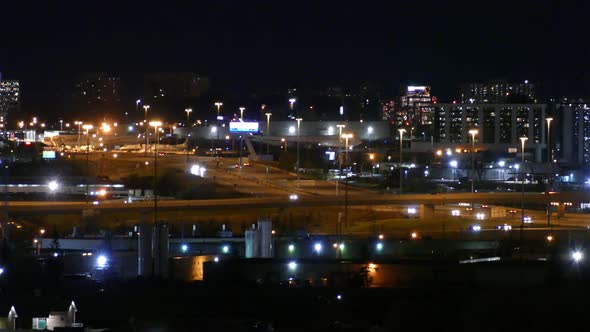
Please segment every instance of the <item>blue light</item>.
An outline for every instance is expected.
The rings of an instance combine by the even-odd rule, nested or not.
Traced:
[[[104,255],[99,255],[97,258],[96,264],[98,268],[104,268],[107,266],[108,262],[108,258]]]
[[[381,251],[383,248],[383,244],[382,242],[378,242],[376,245],[376,249],[379,251]]]
[[[185,253],[188,251],[188,245],[186,244],[182,244],[181,246],[181,250],[184,254]]]

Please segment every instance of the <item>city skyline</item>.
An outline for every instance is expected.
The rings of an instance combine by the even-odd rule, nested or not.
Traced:
[[[444,100],[458,97],[459,85],[468,82],[485,82],[493,80],[519,81],[528,80],[539,84],[540,95],[544,97],[576,96],[585,97],[588,93],[588,84],[584,83],[588,65],[584,58],[589,46],[581,45],[569,51],[555,51],[550,44],[575,44],[580,27],[579,11],[567,11],[567,4],[498,2],[486,11],[473,11],[467,2],[438,3],[427,1],[418,6],[399,3],[375,3],[360,7],[344,3],[311,4],[306,2],[293,3],[286,12],[280,6],[262,2],[243,4],[231,2],[208,2],[167,6],[162,12],[155,11],[150,6],[140,7],[129,4],[114,6],[108,3],[82,5],[68,0],[47,5],[10,3],[7,9],[15,14],[5,19],[6,25],[24,27],[5,35],[8,51],[0,63],[0,69],[6,78],[20,80],[28,94],[22,98],[40,97],[62,93],[58,88],[66,86],[78,73],[103,71],[118,73],[123,77],[141,73],[187,71],[197,72],[211,79],[212,93],[247,94],[276,87],[303,86],[357,86],[366,81],[376,81],[392,92],[404,85],[427,84],[436,87],[433,92]],[[61,15],[59,22],[49,19],[52,13]],[[501,24],[505,21],[514,22],[514,26]]]

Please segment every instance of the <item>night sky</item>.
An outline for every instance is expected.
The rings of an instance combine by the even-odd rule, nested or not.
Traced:
[[[588,23],[588,6],[582,1],[374,1],[161,1],[153,3],[120,1],[116,2],[83,0],[71,1],[36,1],[3,1],[0,16],[0,69],[6,79],[21,79],[24,97],[51,93],[68,84],[76,73],[87,71],[107,71],[131,76],[153,71],[196,71],[210,77],[212,89],[218,94],[252,92],[258,89],[296,85],[340,85],[356,89],[362,81],[373,80],[383,83],[386,95],[396,95],[402,83],[430,83],[434,94],[443,100],[453,98],[461,82],[501,79],[520,81],[526,79],[538,82],[544,96],[590,96],[590,27]]]

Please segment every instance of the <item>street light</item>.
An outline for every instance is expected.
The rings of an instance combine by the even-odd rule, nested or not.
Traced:
[[[147,156],[148,142],[148,134],[149,132],[147,128],[146,127],[145,133],[145,137],[146,143],[144,149],[144,156],[148,157]],[[150,107],[150,105],[143,105],[144,111],[144,123],[147,122],[147,114],[148,110]]]
[[[548,164],[547,177],[547,192],[546,190],[547,198],[546,206],[547,212],[546,210],[547,218],[547,226],[550,227],[551,208],[549,196],[548,194],[551,189],[552,161],[553,160],[551,151],[550,136],[550,125],[553,118],[549,117],[546,118],[547,124],[547,160]]]
[[[474,178],[475,173],[474,166],[474,149],[475,137],[478,133],[478,129],[472,129],[468,131],[471,136],[471,141],[472,145],[471,152],[471,192],[473,195],[474,191],[474,182],[475,176]]]
[[[81,125],[84,123],[81,121],[75,121],[74,124],[77,125],[78,125],[78,142],[77,144],[79,149],[80,144],[81,134]]]
[[[220,107],[224,104],[221,102],[215,102],[214,104],[217,108],[217,115],[219,118],[220,112]]]
[[[160,121],[152,121],[148,124],[153,127],[154,127],[155,131],[155,137],[154,160],[154,224],[158,223],[157,222],[157,202],[158,198],[157,193],[158,195],[157,186],[157,164],[158,166],[157,159],[157,155],[158,133],[158,127],[162,127],[162,122]]]
[[[352,133],[347,133],[349,134],[342,134],[340,137],[345,139],[345,149],[346,147],[345,156],[345,160],[344,158],[345,164],[348,160],[349,142],[349,139],[354,137]]]
[[[302,118],[296,118],[297,124],[297,171],[297,186],[299,189],[300,185],[300,177],[299,173],[300,163],[300,123],[302,120]]]
[[[86,204],[90,203],[89,202],[89,183],[90,179],[89,164],[89,143],[90,145],[89,138],[89,130],[93,128],[93,125],[87,124],[82,126],[82,128],[86,130],[87,141],[86,150],[86,177],[87,175],[86,184]]]
[[[190,129],[190,114],[192,111],[192,109],[190,108],[186,108],[185,111],[187,115],[187,123],[186,128],[187,126],[186,133],[186,160],[188,163],[189,159],[189,141],[190,133],[189,135]]]
[[[239,107],[240,113],[240,121],[243,121],[243,116],[245,108],[246,107]]]
[[[524,156],[525,142],[529,139],[526,137],[522,137],[520,138],[521,144],[521,167],[520,167],[522,179],[521,186],[521,226],[520,237],[521,247],[522,245],[523,232],[524,222],[524,169]]]
[[[267,121],[267,128],[265,136],[270,136],[270,118],[272,114],[273,113],[265,113]],[[269,154],[269,143],[267,140],[267,154]]]
[[[403,188],[402,183],[403,179],[402,170],[402,161],[403,141],[403,135],[406,131],[406,129],[400,128],[398,130],[400,137],[400,147],[399,170],[400,174],[399,183],[399,194],[402,194],[402,190]]]

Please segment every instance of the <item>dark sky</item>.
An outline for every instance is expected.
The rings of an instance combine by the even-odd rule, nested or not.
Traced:
[[[250,1],[244,0],[131,2],[122,0],[115,2],[92,0],[58,1],[3,1],[0,13],[0,70],[6,78],[22,79],[23,94],[33,95],[47,93],[68,82],[75,73],[87,71],[109,71],[125,75],[153,71],[197,71],[210,77],[215,91],[254,91],[258,88],[291,85],[341,85],[355,87],[363,80],[378,80],[394,95],[402,83],[430,83],[434,94],[446,99],[454,97],[459,83],[492,79],[529,80],[539,82],[546,95],[575,95],[590,96],[590,31],[588,7],[583,1],[444,1]]]

